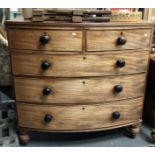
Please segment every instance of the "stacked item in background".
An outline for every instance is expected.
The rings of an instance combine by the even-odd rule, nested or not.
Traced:
[[[0,86],[11,86],[12,84],[11,76],[10,67],[10,58],[9,53],[6,47],[4,47],[0,45]]]
[[[9,9],[2,9],[1,7],[0,12],[0,33],[1,37],[0,46],[0,146],[19,146],[18,138],[16,132],[16,122],[15,109],[13,106],[14,101],[11,96],[13,96],[12,90],[12,83],[10,69],[10,58],[6,42],[3,41],[7,39],[7,37],[4,25],[3,25],[5,20],[9,19]]]
[[[138,7],[137,9],[125,8],[111,8],[112,13],[111,17],[111,21],[114,22],[137,22],[142,20],[142,11],[139,11]]]
[[[19,146],[18,135],[17,137],[16,128],[16,117],[14,105],[13,100],[12,100],[7,96],[1,92],[0,93],[0,146]]]
[[[32,21],[36,22],[43,21],[61,21],[77,23],[86,22],[109,22],[111,18],[111,12],[110,10],[88,9],[33,9]]]
[[[6,34],[4,22],[9,19],[9,9],[7,8],[0,8],[0,89],[6,87],[10,87],[12,84],[11,80],[10,63],[10,58],[9,53],[7,47],[8,43],[7,42],[7,34]]]

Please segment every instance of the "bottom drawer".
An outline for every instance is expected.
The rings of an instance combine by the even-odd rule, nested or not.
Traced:
[[[91,105],[79,105],[67,106],[63,105],[59,106],[39,105],[21,103],[17,103],[17,107],[19,126],[21,127],[25,127],[37,129],[59,131],[73,131],[92,130],[104,128],[108,127],[112,127],[131,123],[135,121],[138,121],[141,117],[142,108],[143,104],[143,98],[137,98],[139,99],[126,100],[115,102],[101,104]]]

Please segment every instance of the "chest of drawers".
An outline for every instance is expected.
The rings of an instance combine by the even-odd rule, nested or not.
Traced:
[[[153,27],[151,23],[82,23],[78,24],[68,23],[53,23],[49,22],[37,23],[33,23],[29,21],[6,21],[7,27],[12,66],[12,70],[16,100],[16,106],[18,118],[19,134],[21,141],[26,143],[29,139],[28,132],[32,130],[35,131],[62,132],[80,132],[104,130],[127,126],[131,135],[136,136],[139,130],[141,119],[145,86],[145,81],[147,70]]]

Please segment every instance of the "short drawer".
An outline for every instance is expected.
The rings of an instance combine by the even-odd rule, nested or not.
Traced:
[[[85,105],[63,106],[59,106],[37,105],[18,103],[17,104],[18,120],[19,126],[24,127],[28,127],[36,129],[48,130],[53,131],[51,130],[62,131],[76,131],[100,129],[105,128],[128,124],[137,121],[141,118],[143,103],[143,99],[141,98],[137,98],[139,99],[121,101],[117,102],[113,102],[110,104]]]
[[[21,29],[10,29],[8,33],[9,39],[9,46],[10,48],[23,49],[42,50],[62,51],[82,51],[82,31],[78,31],[70,30],[72,31],[56,30],[47,30]]]
[[[145,48],[149,49],[150,47],[151,31],[152,33],[151,29],[133,29],[129,30],[97,30],[87,31],[87,51],[96,51],[111,50],[130,49],[141,49]]]
[[[56,78],[52,79],[48,78],[24,78],[16,77],[14,80],[15,86],[16,100],[24,102],[45,103],[43,104],[48,103],[48,104],[55,103],[59,105],[62,103],[88,103],[88,104],[92,103],[101,102],[114,101],[129,98],[136,97],[140,97],[144,95],[145,75],[146,74],[139,74],[137,75],[119,76],[115,77],[95,78]]]
[[[149,51],[143,51],[137,52],[139,51],[129,52],[125,51],[123,52],[114,53],[108,52],[108,54],[98,55],[54,55],[32,54],[17,54],[13,53],[12,56],[12,61],[13,71],[14,75],[20,75],[37,76],[70,77],[74,77],[95,76],[116,75],[137,73],[146,72],[147,68]]]

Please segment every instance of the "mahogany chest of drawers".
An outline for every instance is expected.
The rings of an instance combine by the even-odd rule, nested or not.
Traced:
[[[16,100],[16,107],[18,116],[19,136],[22,142],[26,143],[29,139],[28,131],[69,132],[78,132],[104,130],[127,126],[132,136],[136,136],[139,130],[143,107],[143,102],[145,86],[145,80],[147,72],[148,60],[150,49],[153,27],[151,23],[143,22],[139,23],[54,23],[50,22],[36,23],[28,21],[6,21],[9,43],[9,48],[11,56],[12,66],[12,70]]]

